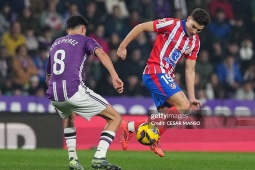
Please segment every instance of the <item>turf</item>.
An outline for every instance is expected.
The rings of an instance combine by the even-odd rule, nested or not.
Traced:
[[[151,152],[118,151],[110,151],[108,154],[108,160],[112,163],[121,166],[123,170],[254,170],[255,164],[255,153],[218,153],[198,152],[200,153],[192,152],[166,152],[164,158],[161,158]],[[0,150],[0,169],[7,170],[68,170],[67,153],[65,150],[51,149],[38,149],[36,150]],[[90,150],[88,151],[78,151],[79,159],[81,163],[85,169],[91,169],[90,162],[96,150]]]

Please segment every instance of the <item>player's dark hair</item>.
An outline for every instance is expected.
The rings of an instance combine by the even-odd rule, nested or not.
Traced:
[[[88,25],[88,21],[82,16],[78,15],[74,15],[67,19],[66,24],[66,28],[69,29],[73,29],[78,26],[81,25],[87,26]]]
[[[200,8],[196,8],[196,9],[192,11],[191,15],[194,20],[200,25],[207,26],[209,24],[210,20],[210,16],[208,12]]]

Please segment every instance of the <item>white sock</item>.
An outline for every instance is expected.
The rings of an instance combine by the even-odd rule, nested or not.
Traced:
[[[106,156],[107,151],[115,136],[115,132],[111,131],[103,131],[101,134],[99,144],[97,148],[97,150],[94,156],[94,157],[99,158],[105,158]]]
[[[130,132],[134,132],[135,130],[135,128],[134,121],[130,121],[129,123],[128,121],[128,129]]]
[[[76,151],[76,130],[73,126],[72,128],[65,128],[64,130],[64,134],[68,150],[68,152],[69,160],[72,156],[74,159],[78,159]]]

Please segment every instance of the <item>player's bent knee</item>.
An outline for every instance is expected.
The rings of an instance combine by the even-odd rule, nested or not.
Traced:
[[[122,120],[122,116],[117,112],[115,114],[115,121],[120,124]]]
[[[188,102],[184,102],[183,105],[183,110],[189,110],[190,108],[190,103]]]
[[[190,108],[190,104],[187,100],[187,102],[183,102],[178,106],[176,106],[178,110],[185,111],[189,110]]]
[[[106,109],[99,114],[100,115],[101,115],[106,118],[107,118],[112,121],[116,123],[119,123],[120,124],[122,120],[122,118],[120,114],[110,105],[108,105]]]

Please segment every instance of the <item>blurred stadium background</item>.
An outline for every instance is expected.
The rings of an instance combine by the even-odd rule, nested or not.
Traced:
[[[62,129],[62,122],[45,95],[45,75],[49,48],[56,38],[65,34],[65,21],[70,15],[79,14],[87,18],[90,24],[87,29],[87,35],[97,40],[112,60],[119,75],[125,84],[124,93],[120,95],[113,89],[109,75],[97,58],[92,57],[87,64],[86,84],[92,89],[103,96],[123,115],[123,119],[144,119],[155,109],[148,90],[144,87],[141,77],[146,60],[149,56],[156,34],[142,34],[128,46],[128,55],[126,61],[120,61],[116,55],[116,51],[121,41],[130,30],[139,23],[166,17],[185,19],[193,9],[199,7],[207,10],[211,16],[211,24],[200,33],[201,47],[196,66],[196,79],[195,84],[196,96],[203,104],[203,109],[207,116],[225,116],[239,121],[234,126],[229,118],[230,127],[222,118],[213,122],[213,128],[206,128],[202,129],[195,126],[176,128],[170,130],[163,135],[161,141],[163,150],[171,152],[166,154],[165,161],[160,160],[151,153],[144,153],[149,148],[139,145],[135,139],[131,140],[130,149],[137,152],[121,152],[112,150],[121,150],[119,142],[119,132],[111,148],[110,158],[119,161],[118,156],[131,160],[120,162],[126,169],[237,169],[253,169],[254,165],[255,139],[255,124],[254,120],[255,110],[255,58],[254,54],[255,32],[255,0],[113,0],[0,0],[0,134],[0,158],[6,157],[7,159],[0,162],[0,169],[30,169],[29,165],[40,169],[65,169],[67,153],[62,151],[65,146]],[[104,121],[95,117],[89,123],[77,116],[76,122],[77,128],[77,141],[78,149],[83,150],[93,149],[97,144]],[[177,67],[176,74],[176,80],[185,92],[184,68],[185,68],[183,60]],[[54,158],[48,160],[47,155],[52,152],[55,158],[58,152],[63,159],[57,158],[64,164],[54,164]],[[41,153],[46,155],[40,159],[32,160]],[[227,152],[230,154],[219,154],[210,152]],[[33,154],[26,149],[38,151]],[[43,161],[50,162],[48,166],[42,163]],[[39,148],[47,148],[51,150],[44,151]],[[142,156],[150,154],[143,159],[148,161],[143,161]],[[242,152],[252,152],[246,155]],[[181,157],[187,162],[181,162]],[[141,163],[147,166],[137,166]],[[173,166],[170,168],[167,162]],[[140,158],[135,160],[136,155]],[[90,150],[89,155],[93,155]],[[86,153],[80,157],[85,157]],[[23,158],[19,159],[20,154]]]

